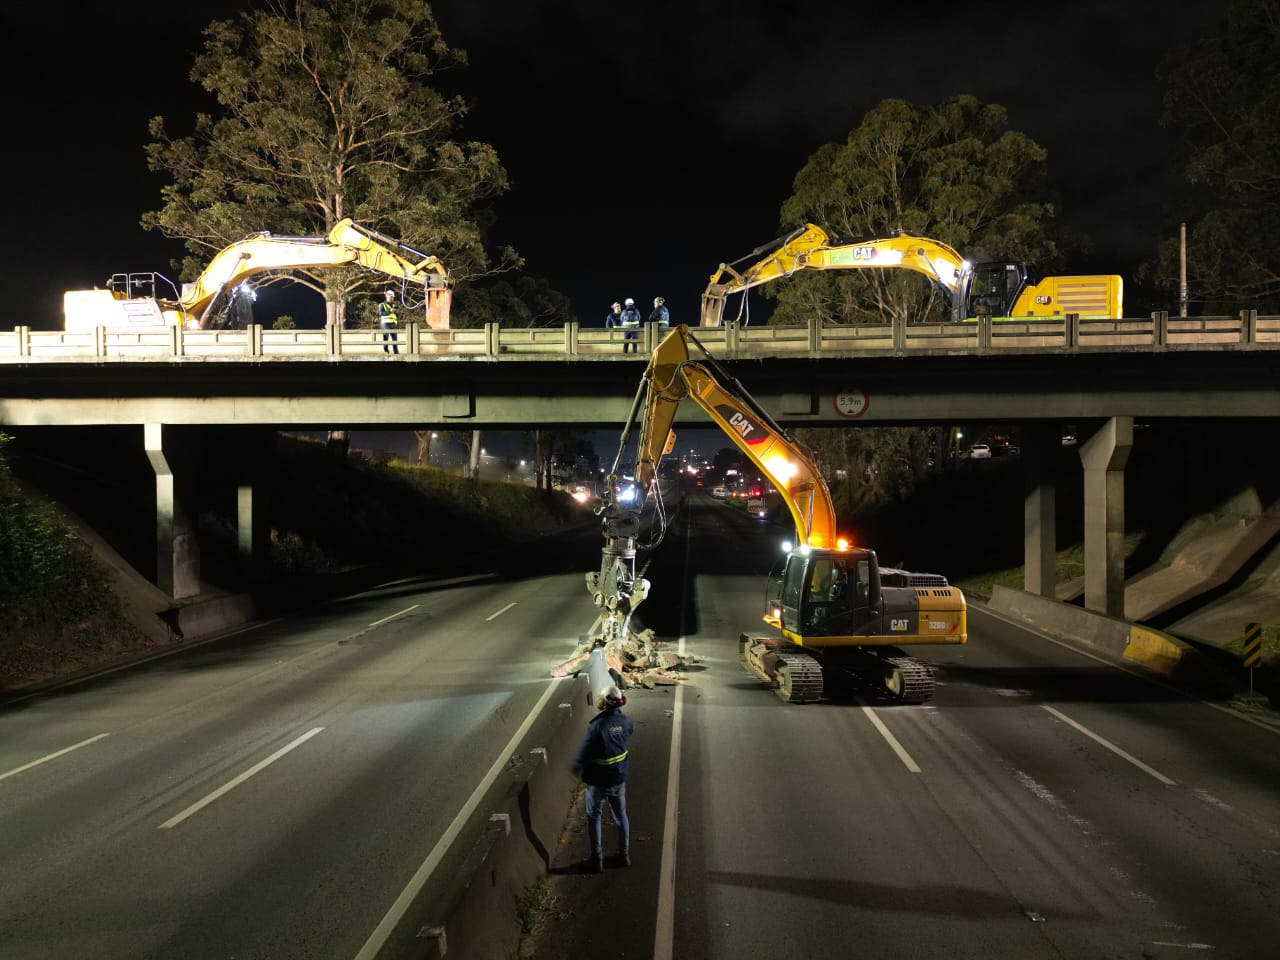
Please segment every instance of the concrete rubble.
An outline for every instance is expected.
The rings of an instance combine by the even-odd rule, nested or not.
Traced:
[[[673,651],[662,649],[651,628],[637,633],[629,630],[626,641],[611,641],[605,644],[605,662],[621,680],[619,686],[623,688],[641,686],[650,689],[660,685],[676,685],[684,679],[682,671],[689,663],[688,659]],[[550,674],[554,677],[567,677],[584,670],[592,648],[581,648],[574,656],[553,668]]]

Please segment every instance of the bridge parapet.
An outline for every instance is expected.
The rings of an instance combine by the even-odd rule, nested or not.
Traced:
[[[102,328],[74,332],[34,330],[25,325],[0,333],[0,363],[138,361],[296,360],[300,359],[416,361],[443,358],[469,359],[536,358],[591,361],[645,359],[665,332],[651,324],[643,330],[640,353],[622,354],[623,331],[583,327],[575,321],[560,327],[513,328],[490,322],[481,328],[440,330],[412,323],[396,332],[395,353],[389,353],[384,330],[336,328],[277,330],[255,325],[243,330],[192,331],[179,328],[116,329]],[[815,320],[804,326],[741,326],[734,321],[719,327],[695,328],[697,339],[718,357],[974,355],[1022,353],[1165,351],[1169,350],[1280,349],[1280,316],[1261,316],[1249,309],[1236,315],[1185,318],[1156,313],[1145,319],[1085,319],[1072,315],[1058,318],[908,325],[905,321],[870,324],[823,324]]]

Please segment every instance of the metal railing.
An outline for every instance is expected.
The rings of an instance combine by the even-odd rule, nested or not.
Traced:
[[[558,328],[508,328],[492,322],[481,328],[439,330],[411,322],[395,333],[394,354],[383,330],[337,328],[276,330],[254,325],[242,330],[194,331],[176,327],[127,329],[97,328],[79,332],[41,331],[22,326],[0,333],[0,363],[137,361],[358,360],[419,361],[432,358],[588,360],[623,357],[646,359],[667,330],[649,323],[639,331],[638,352],[623,355],[624,331],[582,327],[575,321]],[[1158,312],[1145,319],[1094,320],[1068,315],[1060,318],[929,324],[894,323],[835,325],[812,321],[804,326],[740,326],[733,322],[720,327],[693,328],[697,339],[718,357],[972,355],[1030,353],[1280,349],[1280,316],[1259,316],[1256,311],[1242,311],[1236,316],[1181,318]]]

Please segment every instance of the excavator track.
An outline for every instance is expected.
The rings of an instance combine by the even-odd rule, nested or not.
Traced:
[[[822,668],[818,661],[798,646],[769,638],[749,637],[743,634],[740,638],[740,661],[758,678],[770,684],[779,698],[788,703],[802,703],[817,702],[822,698],[823,688]]]
[[[885,662],[889,667],[884,676],[885,689],[892,698],[902,704],[918,704],[928,702],[934,695],[936,685],[931,666],[923,661],[907,656],[885,658]]]

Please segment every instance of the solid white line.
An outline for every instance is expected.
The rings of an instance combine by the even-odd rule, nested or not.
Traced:
[[[322,731],[324,727],[316,727],[305,733],[219,788],[160,825],[159,829],[168,829],[175,826],[242,783],[272,763]]]
[[[1042,704],[1044,709],[1114,753],[1166,785],[1173,786],[1175,782],[1122,749],[1051,706]]]
[[[366,629],[377,627],[405,614],[417,608],[420,604],[415,604],[398,612],[371,623]]]
[[[659,869],[659,883],[655,938],[653,960],[669,960],[673,956],[675,888],[677,860],[676,852],[681,746],[683,683],[676,685],[674,704],[663,840]],[[678,654],[682,659],[685,653],[685,639],[682,635],[678,644]]]
[[[99,740],[110,734],[102,733],[62,749],[4,773],[0,775],[0,781],[54,759]]]
[[[356,960],[372,960],[377,954],[428,880],[450,846],[461,832],[469,818],[499,774],[506,769],[510,758],[533,723],[558,687],[558,681],[548,684],[537,703],[507,744],[498,754],[488,772],[474,790],[464,806],[455,817],[356,956]]]
[[[871,721],[881,735],[892,748],[909,772],[916,773],[922,773],[921,769],[902,745],[883,723],[870,706],[863,705],[861,709]]]
[[[486,622],[491,621],[517,605],[517,601],[507,604],[507,605],[493,614],[486,618]]]

